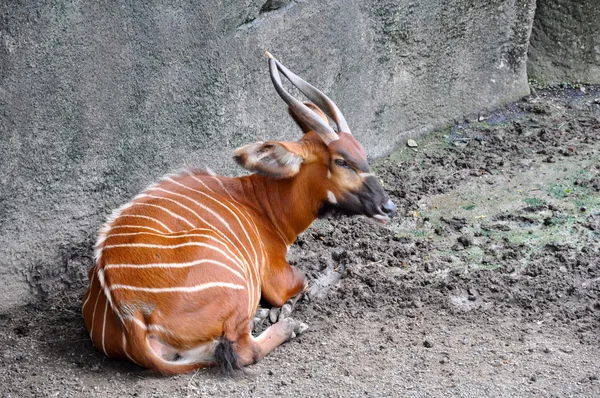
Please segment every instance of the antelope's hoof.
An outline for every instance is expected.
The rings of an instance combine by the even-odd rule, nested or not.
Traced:
[[[303,297],[302,292],[296,296],[291,298],[281,307],[273,307],[269,312],[269,318],[273,324],[277,322],[281,321],[289,317],[293,311],[297,302]]]
[[[273,307],[269,312],[269,318],[272,323],[277,323],[275,322],[281,321],[289,317],[293,311],[294,307],[292,303],[288,300],[282,307]]]
[[[279,307],[273,307],[272,309],[271,307],[269,314],[269,318],[272,323],[275,323],[280,320],[279,317],[281,313],[281,308]]]
[[[283,320],[279,322],[285,322],[290,329],[290,335],[289,339],[292,339],[303,333],[308,329],[308,325],[302,322],[295,320],[291,318],[286,318]]]
[[[264,323],[265,319],[269,318],[270,311],[269,309],[263,308],[258,308],[251,322],[250,326],[253,331],[256,329],[260,328]]]
[[[254,317],[262,320],[266,319],[269,315],[269,309],[263,308],[258,308],[256,312]]]

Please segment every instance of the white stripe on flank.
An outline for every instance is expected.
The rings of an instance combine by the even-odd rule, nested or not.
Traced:
[[[186,223],[192,228],[196,226],[190,222],[185,218],[181,216],[162,206],[150,203],[144,203],[136,202],[131,205],[134,206],[144,206],[153,207],[164,211],[173,217]],[[179,202],[174,202],[177,203]]]
[[[258,239],[261,250],[262,260],[260,265],[256,265],[260,267],[260,271],[263,271],[265,266],[265,247],[257,226],[253,219],[249,215],[240,202],[235,199],[225,186],[222,180],[215,176],[212,178],[219,184],[221,188],[230,198],[232,206],[239,212],[249,225],[253,227],[255,235]],[[259,279],[259,274],[257,274],[257,292],[254,298],[254,307],[257,306],[261,296],[261,288]],[[285,238],[278,229],[276,231],[285,245],[289,247]],[[206,185],[204,186],[211,192],[216,193]],[[251,312],[249,316],[253,315]]]
[[[232,231],[228,224],[220,215],[216,213],[211,209],[197,201],[185,195],[175,192],[170,191],[165,189],[156,187],[155,190],[182,197],[196,204],[197,206],[210,213],[223,223],[236,238],[239,244],[243,246],[236,234]],[[234,244],[230,238],[226,236],[223,232],[210,223],[205,219],[193,210],[188,208],[200,221],[209,226],[211,231],[216,232],[224,239],[226,240],[234,247],[239,251],[239,248]],[[167,180],[174,183],[186,188],[192,189],[170,178],[167,178]],[[193,190],[199,193],[206,195],[206,194],[200,191]],[[240,251],[240,255],[242,254]]]
[[[100,287],[99,285],[98,292],[95,302],[94,309],[93,311],[90,332],[90,336],[93,340],[93,332],[95,321],[95,316],[98,302],[100,294],[102,291],[101,285]]]
[[[221,180],[215,177],[214,178],[219,184],[223,190],[224,190],[234,203],[239,205],[243,207],[243,205],[232,196],[226,188]],[[287,247],[288,243],[287,240],[282,232],[276,226],[276,231],[282,240],[282,241]],[[235,207],[250,224],[251,217],[250,219],[246,216],[245,212],[242,212],[239,208]],[[254,225],[255,232],[260,238],[260,235],[257,228],[253,220],[252,223],[253,227]],[[262,243],[261,239],[258,240]],[[211,189],[207,187],[209,190]],[[211,192],[215,192],[213,191],[211,190]],[[194,178],[197,180],[199,179]]]
[[[192,246],[205,247],[216,251],[222,254],[226,258],[236,265],[243,271],[245,270],[237,263],[236,259],[232,258],[222,250],[214,246],[205,243],[199,242],[188,242],[175,245],[161,245],[138,243],[127,244],[123,244],[105,245],[104,249],[116,248],[121,247],[140,247],[145,248],[168,249],[174,249],[182,247]]]
[[[111,307],[116,313],[122,322],[122,320],[121,313],[117,310],[115,310],[115,307],[113,303],[111,294],[109,290],[105,281],[104,270],[103,268],[99,268],[96,273],[97,273],[98,278],[100,285],[103,290],[108,303],[109,303]]]
[[[170,201],[183,208],[187,211],[190,212],[196,216],[196,217],[201,219],[201,218],[194,210],[175,200],[167,197],[150,195],[146,193],[144,193],[140,195],[146,197],[148,197],[154,199]],[[151,188],[151,190],[155,190],[160,191],[171,194],[176,194],[172,192],[159,187],[160,186],[156,186]],[[189,199],[189,198],[183,195],[179,195],[184,197],[185,199]]]
[[[216,176],[216,174],[213,170],[208,167],[207,166],[205,170],[208,175],[212,177]]]
[[[252,248],[254,255],[255,265],[258,261],[258,256],[255,248],[250,238],[246,229],[237,214],[228,206],[212,196],[204,192],[199,191],[207,197],[223,207],[233,215],[244,232],[249,244]],[[191,177],[195,180],[202,184],[204,188],[212,192],[208,186],[201,180],[192,175]],[[248,256],[251,254],[246,250],[245,250]],[[241,245],[241,242],[238,237],[238,241]],[[192,188],[187,187],[188,189]]]
[[[154,218],[148,216],[131,214],[122,214],[118,217],[130,217],[146,219],[153,221],[159,224],[169,233],[173,233],[173,231],[160,221]]]
[[[166,239],[180,239],[184,238],[195,237],[206,238],[218,243],[222,244],[224,247],[240,264],[246,262],[242,258],[237,256],[225,242],[223,242],[211,235],[199,234],[190,234],[174,235],[156,234],[145,232],[138,232],[136,233],[110,234],[110,237],[119,236],[127,236],[144,235],[155,236]],[[193,231],[205,231],[211,233],[215,231],[209,229],[201,228],[197,228]],[[214,247],[210,245],[206,247]]]
[[[158,268],[186,268],[191,267],[202,264],[207,263],[213,264],[224,268],[233,273],[244,281],[246,280],[243,275],[236,271],[232,269],[224,263],[215,260],[207,259],[200,260],[184,263],[160,263],[138,264],[109,264],[104,266],[104,269],[133,268],[139,269]]]
[[[130,228],[130,229],[134,228],[150,230],[151,231],[162,234],[165,231],[161,231],[157,229],[145,226],[135,225],[119,225],[117,226],[113,226],[111,227],[111,231],[115,229],[124,228]],[[110,236],[113,236],[115,234],[110,234]]]
[[[250,263],[246,262],[248,278],[248,282],[251,297],[255,298],[255,284],[250,273],[250,267],[253,266],[256,277],[256,281],[258,282],[258,270],[257,268],[258,258],[256,250],[246,230],[237,216],[232,210],[210,195],[205,192],[191,188],[177,181],[170,179],[170,181],[182,187],[200,194],[210,199],[224,207],[235,217],[245,234],[254,253],[254,262],[250,261]],[[203,208],[212,213],[218,220],[222,222],[225,226],[235,238],[239,244],[244,250],[248,258],[251,259],[250,254],[245,245],[241,241],[237,234],[235,234],[228,223],[220,215],[209,208],[202,205],[196,201],[184,195],[172,193],[178,195],[183,196],[193,201]],[[203,185],[205,189],[210,190],[202,180],[196,178],[192,173],[191,178]]]
[[[108,300],[105,301],[105,306],[103,322],[102,333],[102,349],[106,356],[107,355],[110,359],[110,355],[107,352],[105,346],[105,334],[106,324],[108,305]]]
[[[127,350],[127,342],[125,334],[125,332],[122,333],[122,338],[123,350],[126,357],[138,366],[143,367],[142,365],[133,359],[130,355]]]
[[[104,267],[103,268],[99,268],[96,272],[100,286],[104,292],[107,302],[110,306],[114,313],[118,316],[119,320],[123,323],[123,318],[121,313],[119,309],[115,307],[110,290],[105,282]],[[123,325],[127,331],[127,327],[123,324]]]
[[[158,234],[149,232],[130,232],[132,233],[111,234],[110,237],[119,236],[128,236],[145,235],[154,236],[166,239],[178,239],[192,237],[203,237],[217,239],[210,235],[200,234],[193,234],[183,233],[179,235],[172,235],[174,234],[169,235],[161,233]],[[200,231],[213,232],[215,231],[205,228],[196,228],[191,231]],[[223,242],[216,240],[219,242],[224,244]]]
[[[100,247],[104,241],[108,232],[110,231],[111,225],[120,215],[120,214],[131,206],[131,204],[127,203],[112,212],[107,219],[107,220],[100,229],[98,234],[98,238],[95,245],[95,257],[96,263],[100,259],[102,252],[102,248]]]
[[[92,289],[91,288],[95,274],[96,273],[92,273],[92,276],[90,282],[90,289],[88,289],[87,296],[87,297],[82,306],[82,313],[86,306],[91,296]]]
[[[208,282],[208,283],[187,287],[177,287],[155,288],[151,288],[127,285],[117,284],[111,286],[111,290],[118,290],[118,289],[134,291],[138,291],[150,293],[159,293],[182,292],[192,293],[197,292],[211,288],[220,287],[224,288],[228,288],[238,290],[245,290],[247,287],[240,285],[231,283],[223,282]]]
[[[157,190],[170,194],[182,197],[192,202],[202,209],[210,213],[225,226],[236,239],[241,247],[242,247],[250,259],[250,255],[246,248],[224,218],[213,210],[194,199],[185,195],[167,190],[162,188],[154,188]],[[213,230],[221,235],[222,238],[226,240],[242,255],[242,254],[238,246],[234,244],[232,240],[220,230],[196,213],[195,213],[199,219]],[[248,277],[247,282],[248,287],[251,292],[252,296],[254,296],[254,284],[248,274],[250,265],[247,260],[240,263],[246,267],[243,270],[244,274]],[[204,192],[193,189],[171,178],[165,180],[210,198],[211,197]]]

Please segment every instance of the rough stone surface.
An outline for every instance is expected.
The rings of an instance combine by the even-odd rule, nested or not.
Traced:
[[[528,92],[525,63],[534,9],[534,0],[473,2],[464,0],[302,1],[168,2],[143,0],[106,6],[94,3],[84,4],[68,1],[2,2],[0,8],[0,276],[4,285],[0,292],[0,310],[82,283],[92,262],[92,248],[95,232],[112,209],[128,200],[158,177],[186,166],[207,164],[219,173],[239,173],[231,159],[232,148],[257,139],[296,139],[299,133],[270,84],[264,52],[267,48],[293,70],[323,90],[336,101],[371,157],[382,156],[405,138],[415,136],[463,114],[520,97]]]
[[[587,83],[600,83],[600,7],[597,0],[538,0],[529,50],[528,71],[531,79],[542,85],[552,85],[564,83],[582,82]]]

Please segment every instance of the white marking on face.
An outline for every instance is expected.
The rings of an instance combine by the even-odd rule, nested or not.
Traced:
[[[327,197],[329,202],[333,204],[337,204],[337,200],[335,196],[332,191],[327,191]]]
[[[330,170],[328,170],[327,174],[327,178],[330,179],[331,179],[332,175]]]
[[[368,177],[374,176],[373,177],[376,175],[373,173],[359,173],[358,175],[361,177],[366,179]]]

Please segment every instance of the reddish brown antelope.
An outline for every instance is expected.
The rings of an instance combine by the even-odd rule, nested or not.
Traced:
[[[298,142],[260,141],[237,149],[234,158],[242,167],[256,173],[238,178],[221,177],[207,172],[192,172],[165,178],[114,212],[100,231],[96,247],[96,263],[89,273],[90,285],[84,297],[82,309],[86,327],[95,346],[111,358],[128,359],[137,364],[167,374],[175,374],[215,365],[227,373],[258,361],[278,346],[303,331],[307,326],[288,317],[275,323],[256,338],[251,335],[251,325],[261,298],[272,306],[288,308],[283,315],[308,286],[303,274],[285,261],[287,251],[298,235],[310,225],[324,208],[335,207],[348,214],[360,214],[385,223],[397,210],[371,171],[361,144],[352,136],[343,116],[335,104],[321,92],[294,74],[267,53],[272,82],[305,134]],[[290,95],[282,86],[280,72],[314,103],[302,103]],[[337,132],[331,129],[326,114],[337,124]]]

